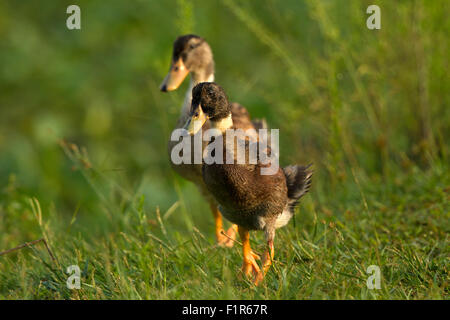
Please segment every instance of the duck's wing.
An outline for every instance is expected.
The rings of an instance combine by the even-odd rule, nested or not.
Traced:
[[[265,118],[261,118],[263,119],[257,119],[251,120],[251,121],[253,125],[256,130],[263,129],[268,129],[268,127],[267,122]]]
[[[251,129],[255,129],[253,124],[251,120],[250,121],[250,116],[246,108],[241,105],[237,103],[232,103],[231,108],[233,124],[236,130],[237,129],[241,129],[246,130]]]
[[[238,103],[233,102],[231,106],[232,117],[234,125],[236,129],[256,129],[254,130],[262,129],[267,129],[267,124],[265,119],[257,119],[251,120],[248,110],[243,106]]]

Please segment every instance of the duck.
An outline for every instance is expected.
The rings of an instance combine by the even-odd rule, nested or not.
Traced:
[[[189,116],[192,96],[192,90],[195,85],[202,82],[213,82],[215,77],[215,65],[212,50],[210,46],[204,38],[193,34],[181,35],[174,41],[171,62],[169,71],[159,88],[163,92],[168,92],[177,90],[190,73],[191,74],[189,85],[182,105],[180,114],[173,130],[182,128]],[[235,241],[238,226],[234,225],[224,232],[222,216],[218,207],[217,203],[204,184],[202,176],[202,168],[201,164],[175,164],[171,161],[171,165],[172,169],[185,179],[194,183],[208,203],[214,219],[216,241],[220,247],[232,247]],[[236,127],[246,130],[249,129],[258,129],[266,127],[267,125],[264,119],[259,119],[251,120],[247,109],[238,103],[231,103],[231,109],[232,117]],[[178,141],[169,140],[168,149],[169,155]],[[201,128],[204,133],[210,126],[207,120]],[[206,143],[203,143],[202,150],[206,147]],[[257,133],[252,138],[256,139]],[[193,136],[192,141],[196,140]]]
[[[262,169],[270,167],[274,164],[270,145],[265,148],[269,161],[263,161],[260,157],[252,163],[247,155],[244,162],[238,162],[237,158],[235,138],[226,140],[231,129],[236,129],[232,117],[232,107],[225,92],[221,86],[214,82],[198,83],[193,89],[190,114],[184,127],[191,136],[196,134],[199,124],[209,121],[211,128],[216,130],[216,137],[208,143],[207,150],[211,146],[217,147],[217,137],[221,138],[222,154],[228,159],[220,161],[204,161],[202,165],[202,175],[204,183],[219,205],[219,209],[225,218],[238,226],[238,231],[242,244],[244,262],[242,268],[243,274],[252,279],[254,284],[258,285],[265,276],[271,266],[274,256],[274,239],[276,230],[286,225],[293,216],[300,199],[310,190],[312,171],[309,166],[291,165],[281,168],[275,165],[275,170],[269,174],[263,174]],[[252,251],[249,240],[249,234],[252,230],[264,232],[267,247],[261,259],[262,264],[261,269],[256,261],[259,257]],[[244,138],[245,154],[249,154],[252,143],[257,143]],[[233,157],[231,161],[227,157]]]

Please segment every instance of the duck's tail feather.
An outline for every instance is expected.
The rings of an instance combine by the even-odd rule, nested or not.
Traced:
[[[288,190],[288,204],[289,210],[293,213],[295,209],[298,204],[301,197],[308,192],[311,184],[311,179],[313,171],[309,169],[311,165],[306,166],[290,165],[282,169],[286,177],[286,181]]]

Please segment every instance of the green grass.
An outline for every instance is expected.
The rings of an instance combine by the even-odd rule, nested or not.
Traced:
[[[136,1],[131,5],[121,1],[99,2],[81,1],[82,31],[65,30],[65,9],[71,3],[43,1],[37,11],[32,1],[5,1],[0,3],[0,209],[0,252],[44,237],[58,261],[53,261],[42,243],[0,256],[0,299],[449,299],[450,168],[448,155],[450,136],[450,82],[448,78],[448,1],[331,1],[265,0],[256,2],[220,1]],[[232,100],[242,103],[254,117],[265,117],[272,128],[280,128],[281,165],[314,163],[313,187],[303,199],[293,222],[277,232],[275,240],[275,263],[259,288],[238,276],[242,261],[241,247],[227,249],[215,247],[212,214],[195,187],[174,174],[165,150],[172,125],[176,121],[187,84],[178,91],[168,94],[159,93],[158,86],[168,69],[171,45],[177,35],[190,32],[204,36],[214,49],[217,78]],[[367,5],[379,4],[382,12],[382,30],[372,32],[365,27]],[[82,289],[68,290],[66,268],[76,263],[82,270]],[[366,285],[369,265],[379,265],[382,275],[381,290],[369,290]],[[260,254],[264,249],[263,234],[251,233],[252,246]]]
[[[328,299],[440,299],[448,298],[449,226],[449,182],[448,167],[437,165],[425,173],[413,166],[407,174],[385,181],[376,180],[352,187],[360,188],[361,196],[349,200],[347,187],[335,192],[313,192],[305,198],[294,222],[277,232],[275,264],[260,287],[238,277],[242,258],[239,244],[231,249],[218,248],[214,244],[212,219],[206,206],[197,207],[196,214],[188,213],[194,222],[207,221],[206,226],[201,230],[180,225],[176,213],[145,210],[145,196],[138,194],[128,201],[121,190],[114,186],[116,196],[107,197],[99,191],[99,198],[103,199],[104,216],[98,226],[99,232],[92,232],[88,222],[74,217],[70,223],[61,220],[54,208],[40,217],[37,200],[25,198],[12,182],[2,195],[0,235],[2,246],[45,236],[58,262],[53,262],[42,244],[0,257],[0,297],[6,299],[22,298],[59,299]],[[82,288],[78,290],[67,290],[65,268],[73,264],[80,266],[82,273]],[[381,290],[369,290],[366,286],[368,265],[378,265],[382,270]],[[95,191],[95,185],[104,181],[91,169],[82,169]],[[262,234],[252,233],[252,243],[257,253],[265,250]],[[13,227],[20,220],[20,228]]]

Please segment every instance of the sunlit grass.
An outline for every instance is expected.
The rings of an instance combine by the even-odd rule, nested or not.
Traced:
[[[0,209],[3,219],[0,229],[2,246],[17,244],[25,240],[46,236],[58,262],[53,262],[44,247],[35,246],[2,256],[0,290],[2,298],[113,299],[306,299],[414,299],[445,298],[448,293],[448,226],[441,223],[449,218],[448,187],[450,181],[445,167],[438,166],[426,174],[414,167],[409,175],[385,182],[384,188],[396,187],[397,191],[386,198],[380,198],[380,187],[368,188],[364,186],[364,202],[359,198],[339,204],[347,190],[334,194],[322,194],[324,198],[333,200],[317,206],[308,195],[304,200],[294,222],[277,233],[275,263],[261,287],[256,287],[238,275],[242,259],[239,244],[230,250],[215,246],[211,223],[200,230],[196,227],[180,226],[176,221],[181,213],[177,206],[172,213],[146,210],[144,194],[129,198],[125,193],[114,193],[114,197],[99,197],[105,211],[100,234],[86,227],[90,220],[73,218],[72,223],[51,212],[40,212],[37,200],[27,201],[12,184],[4,195]],[[65,269],[72,264],[78,265],[82,271],[82,286],[80,290],[67,290]],[[369,290],[366,286],[368,265],[379,265],[382,272],[382,290]],[[12,224],[22,216],[32,226],[26,234],[17,230],[12,242],[7,236]],[[110,182],[93,181],[93,168],[86,168],[82,156],[73,159],[91,185]],[[194,222],[210,218],[207,208],[197,208],[188,213]],[[263,236],[253,232],[252,240],[256,253],[264,250]],[[78,149],[72,146],[70,155]],[[39,220],[46,230],[39,228]]]
[[[448,153],[450,125],[448,66],[448,1],[328,1],[268,0],[253,2],[234,1],[137,1],[133,6],[117,0],[107,4],[80,0],[83,17],[81,32],[66,31],[64,23],[65,7],[43,2],[37,12],[32,5],[7,0],[0,3],[0,167],[0,252],[43,237],[56,257],[55,262],[41,243],[0,256],[0,299],[440,299],[448,299],[450,183]],[[169,66],[172,41],[181,33],[195,33],[205,37],[213,49],[216,65],[216,81],[224,87],[231,99],[244,105],[255,119],[265,117],[271,128],[280,128],[281,165],[314,163],[312,191],[303,199],[294,221],[276,233],[274,265],[261,287],[256,287],[238,275],[243,260],[239,243],[232,250],[215,247],[213,221],[207,204],[194,186],[176,175],[170,168],[166,145],[172,128],[175,124],[187,84],[171,94],[160,93],[158,86]],[[374,32],[365,27],[367,5],[379,4],[382,12],[382,29]],[[75,263],[82,271],[82,289],[68,290],[66,268]],[[381,290],[368,290],[366,267],[378,264],[382,273]],[[264,250],[263,234],[251,233],[251,242],[257,253]]]

